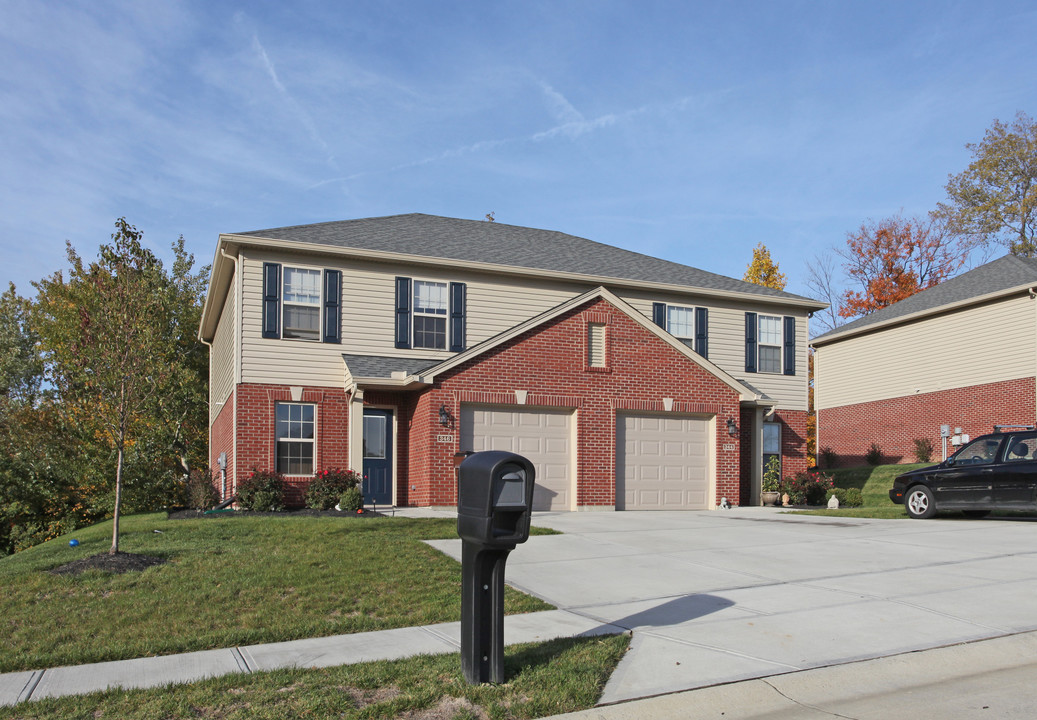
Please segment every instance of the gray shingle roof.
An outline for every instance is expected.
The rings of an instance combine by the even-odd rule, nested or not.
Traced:
[[[342,356],[351,374],[356,377],[390,378],[393,371],[403,371],[410,375],[443,362],[443,359],[436,359],[343,354]]]
[[[1006,255],[896,303],[817,337],[812,342],[823,341],[827,338],[864,329],[875,324],[919,313],[936,310],[942,307],[1005,290],[1026,285],[1037,285],[1037,259]]]
[[[407,214],[392,216],[331,222],[236,233],[238,235],[367,250],[589,275],[594,277],[656,282],[784,299],[809,300],[806,298],[560,232],[509,225],[501,223],[450,218],[420,214]]]

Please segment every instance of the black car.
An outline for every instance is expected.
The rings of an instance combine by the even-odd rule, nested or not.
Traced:
[[[1022,431],[998,432],[976,438],[939,465],[913,470],[897,477],[889,494],[891,501],[904,506],[911,518],[929,518],[944,510],[961,510],[971,517],[981,517],[993,510],[1037,510],[1037,429],[1028,429]]]

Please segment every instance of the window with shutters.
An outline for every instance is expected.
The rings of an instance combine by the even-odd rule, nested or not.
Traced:
[[[694,350],[695,344],[695,308],[668,305],[666,309],[666,330]]]
[[[415,280],[413,284],[413,348],[419,348],[443,350],[447,348],[447,318],[449,306],[446,283]]]
[[[758,372],[780,374],[782,370],[782,317],[761,315],[758,319],[759,323],[758,346],[759,359]]]
[[[315,414],[315,405],[306,403],[277,403],[275,408],[276,420],[276,462],[277,472],[286,475],[312,475],[314,466]]]
[[[319,341],[321,329],[321,270],[307,268],[283,266],[283,283],[282,304],[283,310],[282,337]]]

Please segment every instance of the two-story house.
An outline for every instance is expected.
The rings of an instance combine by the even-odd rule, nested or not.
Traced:
[[[279,471],[288,478],[296,504],[315,471],[349,467],[363,473],[366,502],[381,505],[453,506],[456,501],[455,452],[507,448],[528,457],[536,466],[536,509],[712,509],[724,499],[733,504],[757,503],[764,455],[780,455],[786,474],[806,468],[807,317],[823,303],[554,231],[414,214],[220,235],[199,334],[210,346],[210,451],[225,497],[252,468]]]

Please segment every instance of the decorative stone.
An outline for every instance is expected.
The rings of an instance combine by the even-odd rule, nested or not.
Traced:
[[[782,501],[782,505],[785,507],[789,507],[789,499],[790,501],[789,495],[786,493],[781,496]]]
[[[839,500],[834,494],[829,500],[827,505],[828,509],[839,509]]]

